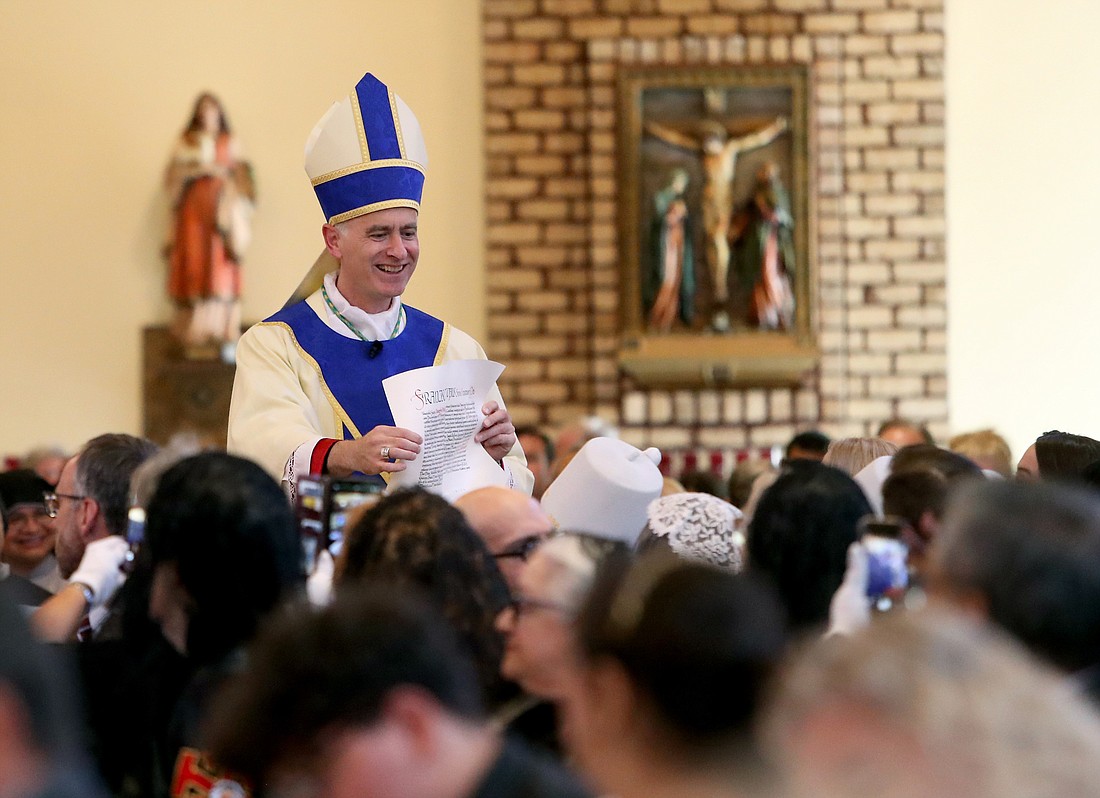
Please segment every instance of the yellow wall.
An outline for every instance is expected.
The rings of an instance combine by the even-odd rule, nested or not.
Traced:
[[[1047,4],[1026,0],[951,0],[947,10],[947,177],[949,356],[948,387],[952,429],[959,431],[993,425],[1009,438],[1016,456],[1041,432],[1056,428],[1100,439],[1100,371],[1097,354],[1100,331],[1096,309],[1100,292],[1100,54],[1094,36],[1100,25],[1100,5],[1094,0],[1061,0]]]
[[[408,298],[481,338],[484,327],[480,42],[478,0],[333,0],[329,2],[166,2],[4,0],[0,42],[0,270],[0,384],[5,406],[0,418],[0,453],[19,453],[38,443],[57,442],[72,448],[103,431],[141,432],[140,328],[169,319],[159,247],[167,214],[161,191],[161,172],[196,95],[207,88],[220,96],[256,174],[260,196],[252,247],[245,260],[244,317],[256,321],[279,307],[321,249],[321,214],[302,167],[304,141],[316,120],[369,69],[392,86],[418,114],[431,159],[421,219],[422,258]]]

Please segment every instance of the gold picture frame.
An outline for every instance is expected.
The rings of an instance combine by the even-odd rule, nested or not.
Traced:
[[[773,66],[736,66],[680,68],[624,67],[618,76],[619,216],[621,297],[619,365],[640,384],[677,386],[795,384],[816,365],[819,353],[814,339],[814,273],[809,74],[805,64]]]

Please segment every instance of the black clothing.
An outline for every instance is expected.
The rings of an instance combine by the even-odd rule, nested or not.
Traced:
[[[574,776],[561,765],[530,750],[518,742],[508,740],[504,745],[498,758],[470,798],[591,798],[594,794],[583,786]]]

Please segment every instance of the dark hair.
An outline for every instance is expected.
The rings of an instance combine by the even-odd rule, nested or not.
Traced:
[[[549,436],[539,428],[532,425],[516,427],[515,432],[517,439],[525,435],[539,438],[543,443],[548,463],[555,459],[555,448]]]
[[[219,128],[218,132],[221,134],[228,134],[232,132],[223,106],[218,98],[213,94],[209,92],[204,92],[198,96],[193,106],[192,112],[187,126],[185,130],[185,135],[191,136],[199,131],[202,127],[202,120],[200,117],[201,106],[205,100],[210,100],[217,106],[219,114]]]
[[[932,435],[926,426],[903,418],[893,418],[882,423],[878,429],[876,435],[881,437],[886,432],[891,429],[900,428],[908,428],[916,431],[921,435],[924,440],[925,444],[934,445],[935,441]]]
[[[1067,485],[997,481],[975,483],[961,488],[951,501],[938,541],[939,572],[950,585],[978,590],[985,597],[990,617],[1040,656],[1069,672],[1100,664],[1100,499],[1082,488]]]
[[[719,475],[707,470],[692,469],[682,473],[678,479],[682,487],[688,492],[706,493],[728,501],[728,486]]]
[[[175,563],[182,586],[193,601],[187,640],[187,656],[202,665],[215,662],[252,637],[261,619],[283,600],[297,593],[303,582],[302,550],[292,509],[279,485],[254,462],[220,452],[206,452],[183,460],[164,473],[147,508],[146,540],[152,568],[162,563]]]
[[[786,449],[786,455],[789,459],[792,449],[797,448],[825,455],[831,442],[828,436],[816,430],[809,430],[797,434],[788,442]]]
[[[905,519],[915,530],[919,525],[919,519],[924,512],[930,511],[936,519],[942,518],[950,491],[956,484],[971,479],[982,479],[981,469],[969,459],[957,453],[931,445],[921,444],[900,448],[891,461],[891,472],[882,487],[884,513]]]
[[[633,564],[623,555],[609,557],[602,566],[578,621],[580,644],[591,661],[608,656],[620,662],[657,715],[658,727],[664,730],[669,742],[686,755],[719,753],[731,743],[745,744],[765,686],[785,646],[783,612],[771,589],[750,575],[737,575],[697,563],[685,562],[667,553],[657,552],[641,557]]]
[[[461,512],[441,497],[419,488],[397,491],[383,498],[366,512],[348,534],[345,559],[339,589],[355,583],[368,584],[387,582],[402,588],[412,587],[421,591],[454,627],[468,647],[478,667],[487,700],[493,702],[500,694],[502,680],[499,671],[504,644],[495,626],[496,615],[507,606],[510,597],[506,583],[484,542],[472,529]]]
[[[451,714],[477,722],[483,718],[476,672],[452,630],[429,606],[411,595],[379,587],[344,591],[329,607],[316,613],[303,608],[277,616],[261,633],[250,650],[248,668],[230,681],[209,716],[205,738],[214,761],[260,785],[274,765],[309,760],[323,752],[325,730],[343,727],[368,727],[378,720],[390,691],[405,685],[423,688]]]
[[[91,439],[80,452],[77,461],[75,479],[78,491],[95,500],[99,506],[104,518],[104,522],[110,534],[121,535],[126,532],[128,510],[130,506],[130,479],[137,467],[158,450],[157,446],[149,440],[124,434],[104,434]]]
[[[1035,440],[1035,452],[1041,478],[1045,480],[1075,480],[1080,478],[1087,467],[1100,458],[1100,441],[1084,436],[1053,430],[1044,433]]]
[[[827,621],[830,601],[842,581],[846,567],[848,546],[858,539],[857,525],[860,519],[872,510],[862,490],[849,475],[835,468],[811,460],[795,460],[788,464],[773,485],[763,493],[749,528],[747,546],[750,569],[765,575],[773,581],[785,606],[792,628],[822,624]]]

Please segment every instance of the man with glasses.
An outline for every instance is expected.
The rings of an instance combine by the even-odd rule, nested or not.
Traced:
[[[151,441],[124,434],[104,434],[92,439],[63,467],[56,491],[45,494],[45,504],[56,530],[56,556],[60,574],[70,583],[33,618],[39,636],[52,640],[70,639],[75,631],[81,640],[91,639],[109,615],[106,604],[123,581],[119,569],[129,548],[125,539],[130,501],[130,482],[133,471],[158,449]]]
[[[516,592],[519,579],[530,556],[553,531],[553,524],[536,500],[520,491],[493,486],[478,489],[463,495],[455,503],[473,529],[482,539],[493,556],[512,593]]]
[[[26,606],[36,606],[64,586],[65,582],[59,571],[57,562],[54,556],[55,530],[48,516],[43,493],[50,490],[49,484],[31,470],[18,470],[0,474],[0,500],[5,508],[3,517],[6,528],[1,557],[11,571],[3,590],[17,603]]]

